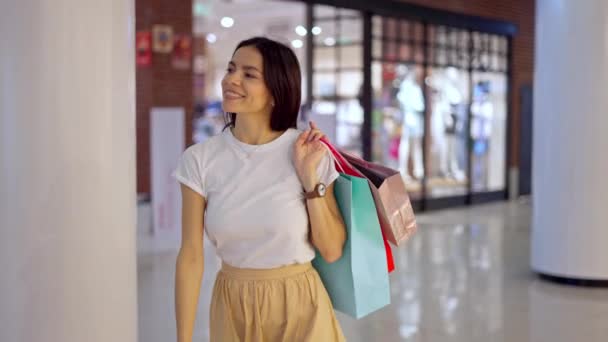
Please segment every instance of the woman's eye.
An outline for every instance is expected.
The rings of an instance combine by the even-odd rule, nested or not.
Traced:
[[[244,75],[249,78],[255,78],[255,76],[253,74],[247,73]]]

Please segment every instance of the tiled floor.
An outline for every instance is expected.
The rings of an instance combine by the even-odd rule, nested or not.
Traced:
[[[529,237],[531,209],[526,202],[496,204],[425,214],[418,217],[420,225],[419,233],[405,245],[394,250],[398,270],[391,275],[392,305],[358,321],[338,314],[348,341],[456,341],[503,342],[608,341],[608,289],[593,289],[557,285],[539,280],[529,269]],[[173,302],[173,280],[176,251],[140,255],[138,264],[139,287],[139,338],[141,342],[173,341],[175,336]],[[218,265],[210,245],[206,245],[206,267],[197,323],[195,341],[206,341],[209,298],[211,288]]]

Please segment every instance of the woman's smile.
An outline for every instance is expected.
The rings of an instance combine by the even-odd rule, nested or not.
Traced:
[[[236,100],[244,98],[244,96],[232,90],[225,90],[223,94],[224,95],[224,99],[229,100]]]

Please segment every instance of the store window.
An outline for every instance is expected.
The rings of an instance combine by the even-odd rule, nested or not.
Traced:
[[[426,81],[429,97],[429,108],[427,112],[430,121],[427,142],[428,188],[427,193],[430,198],[463,195],[467,194],[469,185],[467,152],[468,146],[466,133],[468,129],[468,111],[470,99],[469,46],[470,33],[464,30],[458,30],[443,26],[428,26],[428,69]]]
[[[372,129],[372,140],[373,146],[372,159],[400,171],[404,178],[411,197],[416,200],[422,196],[422,184],[425,174],[424,158],[426,101],[424,93],[424,77],[423,24],[416,22],[373,16],[372,21],[372,92],[373,96]]]
[[[508,41],[506,37],[439,25],[425,24],[419,21],[377,16],[372,16],[372,140],[373,144],[372,159],[401,171],[411,196],[415,199],[425,195],[428,199],[466,195],[470,192],[500,191],[505,189],[506,150]]]
[[[471,109],[471,127],[470,131],[471,147],[471,159],[472,191],[477,192],[494,191],[504,189],[506,185],[506,150],[507,138],[506,134],[507,120],[507,91],[508,43],[506,38],[494,35],[484,34],[476,32],[473,36],[473,45],[474,57],[471,62],[474,69],[472,74],[473,93]]]
[[[310,119],[314,121],[338,147],[355,155],[362,156],[363,146],[362,128],[364,124],[364,115],[361,97],[363,82],[363,23],[361,14],[357,11],[337,8],[331,6],[313,5],[313,27],[317,27],[319,34],[314,37],[313,44],[313,81]]]

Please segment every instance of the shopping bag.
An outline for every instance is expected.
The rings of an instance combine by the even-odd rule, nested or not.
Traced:
[[[386,271],[386,256],[380,227],[373,198],[367,180],[362,178],[341,174],[334,184],[334,193],[345,224],[347,237],[345,243],[342,257],[333,263],[326,263],[318,252],[312,263],[319,274],[331,299],[334,308],[339,311],[358,319],[390,304],[390,289],[388,273]]]
[[[332,155],[336,165],[336,168],[341,172],[345,174],[362,178],[366,178],[365,175],[358,170],[345,159],[341,154],[327,139],[323,138],[322,141],[329,150]],[[387,269],[389,273],[393,272],[395,269],[394,257],[386,235],[383,231],[386,229],[382,229],[382,234],[387,263]],[[384,214],[379,209],[383,207],[377,207],[377,214],[379,218],[381,226],[386,223],[381,222],[383,218],[387,222]],[[380,198],[373,184],[369,184],[375,202],[377,197]]]
[[[397,246],[406,241],[416,232],[417,226],[413,208],[402,177],[399,171],[387,167],[376,163],[369,162],[344,152],[342,155],[345,159],[368,179],[373,183],[375,189],[372,189],[380,215],[380,220],[383,231],[388,240]]]

